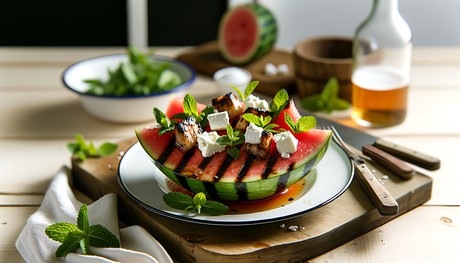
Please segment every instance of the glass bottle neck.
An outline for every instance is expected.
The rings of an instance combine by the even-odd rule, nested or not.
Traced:
[[[398,8],[398,0],[374,0],[374,7],[373,5],[374,11],[374,15],[388,15],[395,14],[399,13]]]

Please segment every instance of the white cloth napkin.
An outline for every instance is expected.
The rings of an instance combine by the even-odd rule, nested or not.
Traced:
[[[88,215],[90,225],[101,224],[118,237],[121,244],[121,248],[100,248],[90,247],[90,253],[93,255],[84,255],[81,249],[69,254],[64,258],[55,258],[56,249],[62,244],[47,237],[44,230],[50,225],[59,222],[65,222],[76,224],[77,215],[82,203],[76,199],[69,185],[70,171],[67,167],[63,166],[52,181],[37,212],[29,217],[25,226],[18,238],[15,245],[17,249],[26,262],[88,262],[92,263],[109,262],[131,262],[150,263],[155,262],[164,263],[171,263],[173,262],[162,246],[145,230],[139,226],[134,226],[119,230],[117,211],[117,196],[114,194],[109,194],[101,198],[88,206]]]

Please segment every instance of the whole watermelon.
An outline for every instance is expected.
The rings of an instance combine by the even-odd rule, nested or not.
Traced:
[[[271,50],[277,38],[278,30],[277,23],[272,13],[266,8],[258,4],[246,4],[227,10],[223,17],[219,26],[218,39],[219,49],[225,60],[232,64],[238,65],[245,64],[264,55]]]

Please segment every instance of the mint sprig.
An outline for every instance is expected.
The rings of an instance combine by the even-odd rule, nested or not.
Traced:
[[[270,123],[272,119],[270,116],[265,117],[265,118],[262,116],[258,116],[254,114],[250,113],[245,113],[242,117],[247,121],[254,124],[259,127],[263,128],[265,130],[269,131],[273,133],[279,133],[280,131],[273,129],[279,127],[277,124],[270,124]]]
[[[280,90],[279,90],[275,96],[272,103],[269,106],[270,110],[273,114],[273,118],[276,118],[284,109],[289,102],[289,96],[286,90],[284,89]]]
[[[201,192],[196,194],[193,198],[185,194],[177,192],[171,192],[163,195],[163,200],[165,204],[175,209],[183,210],[187,212],[192,212],[197,211],[198,215],[199,214],[203,213],[215,216],[221,215],[228,211],[228,207],[219,202],[213,201],[208,201],[205,194]]]
[[[183,120],[190,116],[193,116],[200,125],[201,127],[205,127],[208,123],[207,115],[214,113],[214,107],[209,105],[208,105],[204,108],[200,114],[198,114],[197,105],[197,103],[195,99],[191,95],[187,94],[184,98],[183,103],[183,111],[185,112],[175,114],[170,118],[175,119],[179,119]]]
[[[80,208],[77,219],[77,225],[65,222],[56,223],[49,226],[45,229],[45,232],[48,237],[53,240],[62,243],[55,252],[56,257],[64,257],[68,254],[76,249],[80,246],[85,254],[90,254],[89,247],[120,247],[120,243],[117,237],[106,228],[101,225],[94,225],[90,226],[87,211],[87,207],[84,203]]]
[[[227,153],[232,157],[235,159],[238,159],[240,155],[238,148],[234,147],[234,146],[242,144],[246,141],[245,140],[244,134],[239,131],[238,130],[234,131],[231,125],[227,123],[227,129],[226,127],[227,135],[223,135],[219,137],[216,141],[219,145],[226,145],[231,147],[227,147]]]
[[[349,102],[345,100],[338,97],[339,89],[339,84],[337,78],[333,77],[328,81],[320,94],[316,94],[303,98],[301,102],[302,107],[312,112],[323,111],[330,113],[334,110],[347,110],[350,106]]]
[[[162,127],[158,132],[160,136],[168,132],[172,132],[174,130],[175,124],[178,121],[176,120],[171,121],[167,116],[167,115],[162,112],[162,111],[155,107],[154,106],[153,113],[158,124],[160,124]]]
[[[295,124],[291,117],[291,116],[285,112],[285,121],[293,132],[294,134],[298,133],[302,133],[310,130],[316,126],[316,118],[312,116],[304,116],[299,119]]]
[[[107,142],[100,145],[97,149],[91,141],[88,145],[84,138],[80,133],[76,133],[75,138],[76,136],[76,143],[70,142],[66,144],[67,149],[73,154],[76,154],[83,162],[87,157],[94,156],[94,157],[101,156],[106,156],[111,154],[115,152],[119,145]]]
[[[236,90],[238,94],[242,101],[246,101],[245,100],[255,89],[259,83],[259,81],[253,81],[249,83],[245,90],[245,91],[244,95],[240,90],[240,89],[232,85],[230,85],[232,88]]]

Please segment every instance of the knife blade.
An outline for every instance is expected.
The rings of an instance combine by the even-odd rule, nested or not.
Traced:
[[[316,117],[318,127],[319,126],[327,126],[333,125],[339,132],[344,141],[356,148],[361,150],[364,145],[372,145],[402,160],[413,164],[428,170],[436,170],[440,168],[440,161],[439,159],[428,155],[388,141],[382,139],[346,126],[330,120],[317,116],[313,114],[300,111],[301,115],[311,115]]]

